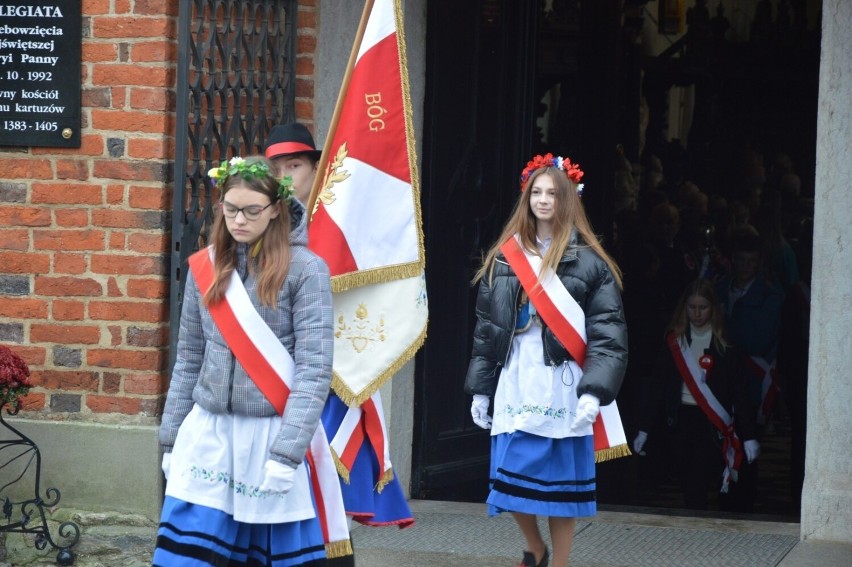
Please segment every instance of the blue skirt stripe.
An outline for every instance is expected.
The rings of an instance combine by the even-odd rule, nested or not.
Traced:
[[[539,436],[520,431],[492,436],[490,491],[487,501],[491,516],[507,511],[547,516],[569,517],[590,516],[596,513],[596,489],[593,441],[591,436],[554,439]]]
[[[320,527],[316,518],[299,522],[269,525],[235,522],[231,516],[219,510],[186,502],[166,496],[153,561],[153,566],[178,567],[225,566],[230,567],[285,567],[325,565],[325,549]]]

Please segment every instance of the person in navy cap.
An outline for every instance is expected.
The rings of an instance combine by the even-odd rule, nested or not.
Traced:
[[[317,171],[317,163],[321,155],[321,150],[317,150],[311,132],[301,123],[289,123],[274,126],[271,131],[264,149],[265,156],[270,160],[277,169],[279,177],[287,175],[292,177],[295,194],[298,201],[307,206],[311,191]]]

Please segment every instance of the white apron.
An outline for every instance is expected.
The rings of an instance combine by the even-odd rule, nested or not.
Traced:
[[[527,331],[515,333],[509,358],[505,368],[501,371],[495,395],[491,436],[518,430],[548,438],[592,435],[591,423],[580,432],[572,433],[569,428],[575,416],[578,399],[576,389],[582,376],[582,369],[573,361],[561,365],[550,367],[544,364],[542,329],[536,318]]]
[[[305,520],[315,516],[307,471],[304,462],[297,469],[295,484],[286,494],[261,492],[259,488],[263,479],[270,448],[280,428],[281,420],[280,416],[258,417],[213,414],[195,405],[180,427],[172,453],[169,478],[166,487],[166,495],[189,502],[217,509],[233,516],[236,521],[254,524],[270,524]]]

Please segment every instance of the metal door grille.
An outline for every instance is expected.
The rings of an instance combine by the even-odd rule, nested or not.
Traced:
[[[206,172],[220,161],[234,156],[260,153],[269,130],[276,124],[295,120],[295,40],[296,0],[181,0],[179,10],[179,43],[177,85],[174,212],[172,222],[170,317],[170,369],[174,362],[183,292],[184,272],[188,256],[205,244],[208,230],[212,223],[215,196]]]

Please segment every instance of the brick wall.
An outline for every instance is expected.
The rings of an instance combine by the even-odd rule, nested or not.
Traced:
[[[178,1],[174,0],[83,0],[82,91],[82,146],[78,149],[0,147],[3,173],[0,183],[0,341],[22,355],[30,366],[35,386],[25,400],[22,414],[37,418],[156,423],[168,382],[169,306],[168,254],[170,246],[175,122]],[[312,126],[317,0],[301,0],[298,13],[297,118]]]

